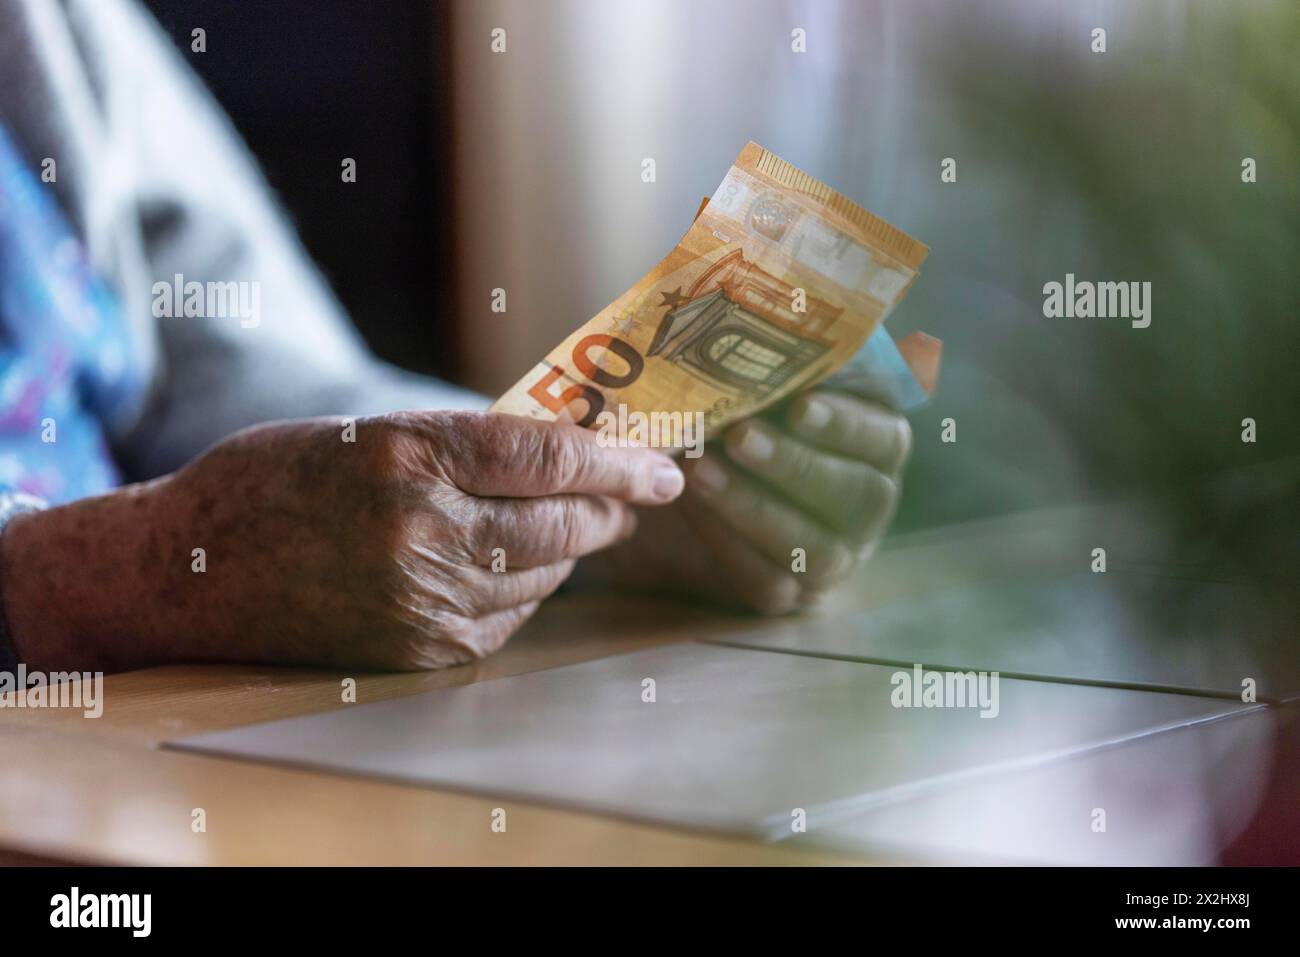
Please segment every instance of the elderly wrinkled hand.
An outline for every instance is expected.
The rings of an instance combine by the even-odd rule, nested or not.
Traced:
[[[250,428],[222,441],[172,476],[14,519],[3,540],[5,566],[25,569],[6,583],[4,601],[17,651],[31,667],[120,668],[162,661],[202,658],[412,669],[444,666],[483,656],[498,648],[568,576],[576,559],[627,538],[637,521],[630,506],[669,503],[683,490],[683,475],[670,457],[649,449],[601,448],[593,433],[568,425],[483,413],[408,412],[356,420],[318,419],[279,422]]]
[[[681,501],[643,525],[634,539],[615,551],[615,570],[621,579],[647,584],[665,584],[681,591],[720,597],[766,613],[782,613],[807,605],[848,577],[857,563],[869,555],[893,516],[912,437],[907,419],[879,404],[835,391],[815,390],[797,397],[776,412],[737,423],[700,458],[683,462],[688,487]]]

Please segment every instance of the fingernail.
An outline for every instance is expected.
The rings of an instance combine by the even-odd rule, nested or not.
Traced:
[[[811,432],[819,432],[830,422],[833,413],[831,408],[828,404],[817,399],[809,399],[805,403],[796,423],[798,428]]]
[[[682,492],[685,482],[683,474],[676,465],[665,465],[659,467],[655,473],[652,486],[652,494],[658,501],[665,502],[673,500]]]
[[[775,445],[771,438],[758,428],[747,425],[738,445],[734,450],[736,457],[751,464],[760,465],[770,461],[775,451]]]
[[[709,459],[699,459],[693,469],[692,476],[694,487],[706,494],[718,494],[726,488],[728,481],[726,473],[719,464]]]
[[[897,435],[896,444],[898,462],[900,466],[905,463],[910,453],[911,437],[910,425],[906,419],[899,417],[896,421]]]
[[[758,607],[761,612],[771,615],[779,615],[786,614],[794,610],[799,605],[800,588],[797,582],[786,575],[772,583],[758,601]]]
[[[828,570],[828,576],[835,581],[847,573],[855,563],[855,556],[846,547],[836,545]]]

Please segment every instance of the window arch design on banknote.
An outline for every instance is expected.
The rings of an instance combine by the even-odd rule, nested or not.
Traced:
[[[685,301],[664,313],[647,355],[681,363],[689,371],[722,390],[734,393],[733,399],[750,404],[757,402],[829,351],[834,343],[820,334],[841,311],[826,301],[805,297],[803,311],[795,310],[795,288],[744,259],[742,248],[734,248],[705,270],[685,294]]]

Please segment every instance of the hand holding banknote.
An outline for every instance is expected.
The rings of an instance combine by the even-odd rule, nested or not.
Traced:
[[[817,389],[799,396],[773,413],[748,419],[730,428],[722,442],[709,446],[701,458],[683,461],[688,486],[681,500],[642,519],[632,540],[587,560],[609,579],[633,585],[670,588],[677,593],[709,597],[769,614],[784,613],[809,604],[846,579],[883,534],[897,502],[901,475],[911,447],[911,431],[906,418],[881,404],[844,393]]]
[[[600,448],[591,433],[566,425],[472,412],[417,412],[348,419],[302,419],[263,424],[238,432],[168,477],[13,519],[2,538],[4,567],[30,570],[5,582],[5,612],[19,659],[38,670],[123,668],[184,659],[239,660],[393,669],[435,668],[467,661],[495,651],[569,575],[576,559],[625,539],[636,526],[631,506],[668,503],[682,492],[681,470],[665,454],[649,449]],[[194,543],[201,543],[202,569],[195,567]]]
[[[925,402],[937,379],[940,342],[918,332],[895,344],[882,323],[915,279],[927,247],[752,142],[743,151],[676,248],[635,286],[568,338],[494,405],[494,410],[597,428],[605,442],[683,447],[688,490],[681,501],[642,522],[633,540],[586,563],[587,574],[714,595],[770,613],[800,607],[845,578],[881,537],[896,505],[900,477],[911,447],[911,432],[900,412]]]

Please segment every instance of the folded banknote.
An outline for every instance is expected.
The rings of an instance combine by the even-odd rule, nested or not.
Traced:
[[[676,247],[639,282],[567,338],[493,405],[492,410],[595,427],[641,416],[659,416],[666,424],[696,418],[710,434],[817,383],[876,398],[904,411],[924,402],[937,380],[940,340],[917,332],[895,344],[882,323],[913,283],[928,247],[758,145],[749,142]],[[660,444],[681,445],[671,425]]]

